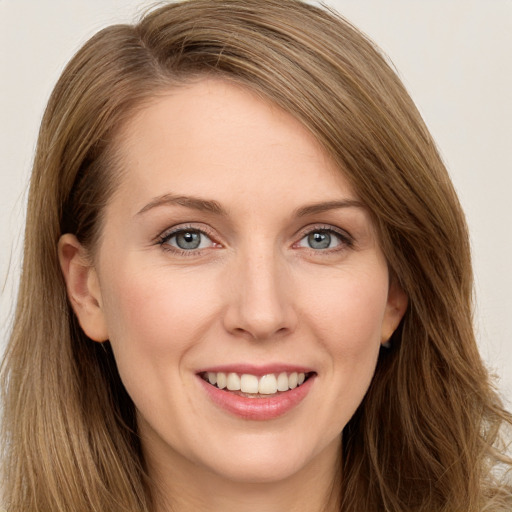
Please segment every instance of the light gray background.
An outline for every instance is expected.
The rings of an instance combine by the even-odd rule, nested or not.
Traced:
[[[467,215],[471,233],[476,277],[476,325],[482,355],[501,378],[499,386],[506,399],[512,395],[512,188],[512,0],[332,0],[328,2],[372,38],[388,54],[417,104],[437,142],[454,181]],[[63,67],[80,45],[99,29],[108,24],[132,20],[151,3],[140,0],[0,0],[0,288],[0,352],[4,346],[14,305],[20,265],[27,187],[38,127],[46,101]]]

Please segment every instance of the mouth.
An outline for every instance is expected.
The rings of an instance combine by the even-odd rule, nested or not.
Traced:
[[[258,376],[250,373],[222,372],[207,371],[199,374],[202,379],[213,387],[245,398],[262,399],[276,397],[284,394],[301,386],[315,375],[315,372],[288,372],[270,373]]]

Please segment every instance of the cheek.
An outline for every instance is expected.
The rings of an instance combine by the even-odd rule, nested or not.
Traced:
[[[308,292],[309,298],[303,301],[306,306],[301,313],[309,318],[312,325],[314,325],[319,338],[329,345],[329,350],[332,354],[352,359],[359,359],[368,349],[373,354],[380,344],[382,323],[386,312],[388,288],[387,272],[364,272],[352,273],[346,272],[329,280],[321,291],[317,288],[315,293]],[[311,282],[304,289],[313,290]]]
[[[310,323],[315,328],[315,336],[328,356],[328,362],[325,373],[331,399],[319,405],[319,415],[335,415],[332,424],[333,432],[338,432],[349,420],[361,402],[369,386],[374,374],[380,348],[382,323],[386,311],[388,286],[387,272],[347,274],[330,281],[328,291],[320,294],[316,293],[307,310]]]
[[[164,364],[166,355],[178,357],[200,340],[204,332],[214,319],[215,304],[209,291],[193,273],[182,275],[149,268],[136,272],[125,272],[117,270],[108,290],[105,290],[105,309],[110,339],[119,364],[131,358],[136,366],[147,362],[156,367]]]
[[[211,293],[199,281],[197,277],[148,268],[129,272],[118,267],[104,294],[105,298],[104,304],[110,341],[122,382],[141,414],[150,417],[166,403],[170,407],[179,407],[186,398],[170,391],[179,387],[184,380],[191,378],[187,371],[187,355],[198,346],[217,315],[213,312],[215,308]]]

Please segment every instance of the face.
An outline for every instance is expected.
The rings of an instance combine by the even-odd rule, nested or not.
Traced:
[[[217,80],[205,79],[162,95],[131,120],[119,141],[123,162],[122,182],[106,208],[102,238],[91,269],[73,272],[80,251],[63,263],[71,296],[75,274],[82,295],[72,300],[83,329],[95,340],[110,339],[124,385],[135,403],[144,450],[153,466],[192,469],[234,481],[261,482],[287,478],[334,456],[340,447],[340,433],[360,403],[372,379],[381,343],[387,340],[400,321],[406,302],[401,291],[390,285],[386,261],[380,249],[370,215],[342,175],[312,137],[293,117],[242,88]],[[61,259],[72,253],[61,240]]]

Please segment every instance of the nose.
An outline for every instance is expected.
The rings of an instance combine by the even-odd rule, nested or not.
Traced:
[[[258,253],[260,254],[241,255],[230,272],[229,280],[230,284],[228,302],[224,317],[224,325],[227,331],[235,335],[257,340],[263,340],[283,336],[294,331],[296,326],[298,317],[293,302],[293,290],[290,273],[285,264],[271,250]]]

